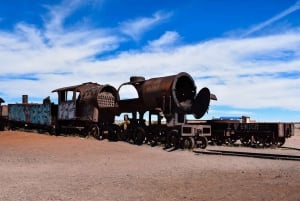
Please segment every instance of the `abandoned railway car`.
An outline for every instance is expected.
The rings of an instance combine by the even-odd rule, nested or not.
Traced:
[[[224,144],[232,144],[239,140],[242,144],[247,146],[262,147],[270,147],[271,145],[278,146],[282,146],[285,142],[286,138],[288,138],[294,135],[294,124],[289,122],[256,122],[250,121],[250,118],[243,116],[241,121],[237,120],[233,120],[215,119],[208,121],[208,124],[211,125],[212,133],[210,140],[215,143],[219,145]]]
[[[42,103],[28,103],[28,95],[22,95],[22,103],[7,104],[8,111],[7,116],[7,125],[10,129],[23,128],[25,127],[31,129],[39,129],[48,131],[53,134],[54,130],[53,130],[55,123],[57,106],[50,101],[50,97],[45,98]]]
[[[119,95],[117,91],[113,86],[107,85],[101,85],[97,83],[88,82],[78,85],[61,88],[53,90],[52,92],[57,92],[58,96],[58,107],[56,123],[56,132],[58,133],[62,132],[79,131],[83,135],[92,135],[98,139],[102,139],[105,135],[112,140],[116,140],[118,136],[119,130],[118,126],[114,124],[117,110],[118,107]]]
[[[8,117],[7,111],[7,107],[8,106],[4,105],[1,104],[5,102],[4,99],[3,100],[0,96],[0,131],[3,131],[7,122],[7,115]]]

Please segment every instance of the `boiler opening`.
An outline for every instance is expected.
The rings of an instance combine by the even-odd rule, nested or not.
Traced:
[[[178,78],[175,80],[176,84],[175,85],[175,96],[177,100],[174,101],[178,104],[189,101],[191,105],[191,101],[193,101],[196,93],[196,88],[194,82],[190,77],[186,76],[182,76]]]

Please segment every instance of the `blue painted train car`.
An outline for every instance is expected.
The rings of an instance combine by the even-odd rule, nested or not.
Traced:
[[[56,111],[57,106],[56,106],[52,103],[51,102],[49,97],[48,97],[44,99],[42,104],[36,103],[28,103],[28,98],[25,94],[25,96],[23,96],[23,102],[21,103],[12,104],[8,104],[8,117],[9,127],[11,128],[22,127],[37,128],[41,128],[46,130],[50,129],[51,130],[55,125],[55,121],[57,112]]]

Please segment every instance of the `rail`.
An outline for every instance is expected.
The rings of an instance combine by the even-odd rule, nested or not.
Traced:
[[[296,155],[292,155],[276,154],[258,153],[251,152],[247,152],[229,151],[211,150],[206,150],[202,151],[194,150],[194,153],[198,154],[211,155],[220,155],[229,156],[248,157],[266,159],[281,160],[285,160],[300,161],[300,156]]]

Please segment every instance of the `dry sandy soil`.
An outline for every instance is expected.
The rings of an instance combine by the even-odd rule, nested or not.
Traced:
[[[21,200],[117,200],[123,201],[142,200],[208,200],[288,200],[293,201],[300,200],[300,162],[227,156],[202,155],[189,151],[177,150],[169,153],[160,147],[151,147],[147,145],[137,146],[122,142],[97,141],[91,138],[85,139],[78,137],[60,137],[25,132],[5,131],[0,133],[0,201]],[[287,140],[286,147],[294,147],[295,155],[300,155],[300,134]],[[272,149],[277,153],[286,154],[286,149]]]

